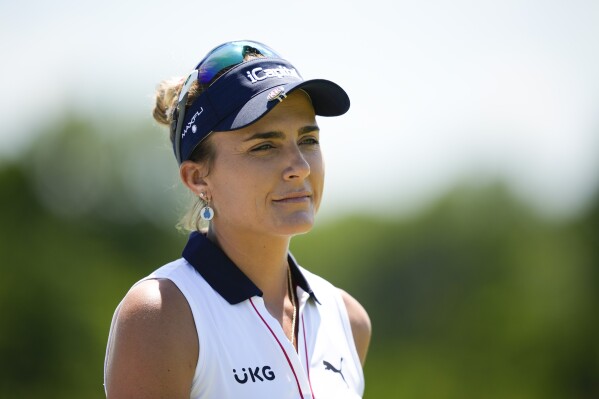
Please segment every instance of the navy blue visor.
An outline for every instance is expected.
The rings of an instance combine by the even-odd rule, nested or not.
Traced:
[[[324,79],[304,80],[296,69],[287,61],[281,58],[271,49],[261,43],[248,41],[239,41],[226,43],[214,49],[199,63],[186,80],[178,100],[174,146],[175,155],[179,164],[190,159],[192,152],[202,140],[214,131],[229,131],[242,128],[256,121],[266,114],[294,90],[301,89],[309,95],[316,114],[322,116],[336,116],[344,114],[349,109],[350,101],[345,91],[335,83]],[[205,90],[185,109],[190,88],[195,81],[199,82]],[[227,71],[218,76],[223,70]]]

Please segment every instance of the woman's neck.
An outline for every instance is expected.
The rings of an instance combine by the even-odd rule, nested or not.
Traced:
[[[248,232],[242,231],[237,228],[231,231],[225,228],[216,228],[213,224],[208,232],[208,238],[220,247],[223,251],[252,281],[263,293],[263,299],[267,305],[282,302],[287,294],[288,253],[290,237],[280,236],[270,236],[260,235],[254,232]]]

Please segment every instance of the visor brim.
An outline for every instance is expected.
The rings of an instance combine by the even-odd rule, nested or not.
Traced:
[[[344,114],[350,109],[350,100],[345,90],[335,83],[331,81],[323,79],[314,79],[310,80],[290,83],[282,85],[274,85],[270,88],[261,92],[253,97],[248,101],[238,110],[230,114],[213,127],[213,131],[227,131],[240,129],[249,125],[257,121],[263,117],[279,103],[279,100],[269,98],[271,91],[275,88],[282,87],[286,96],[297,90],[302,90],[306,92],[310,98],[316,115],[323,116],[339,116]]]

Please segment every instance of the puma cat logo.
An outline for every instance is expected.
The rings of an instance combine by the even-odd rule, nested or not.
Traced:
[[[332,372],[340,374],[340,375],[345,383],[349,388],[349,386],[343,375],[342,370],[342,364],[343,358],[341,357],[340,363],[340,367],[341,368],[337,369],[329,362],[325,360],[323,360],[323,365],[325,366],[325,370],[331,370]]]

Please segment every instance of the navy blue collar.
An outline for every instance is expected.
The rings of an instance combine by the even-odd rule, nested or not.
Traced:
[[[229,259],[223,251],[203,234],[198,232],[192,232],[184,249],[182,256],[197,270],[213,289],[231,304],[237,304],[257,295],[262,296],[262,291]],[[294,282],[317,301],[316,297],[292,256],[288,254],[288,260]]]

